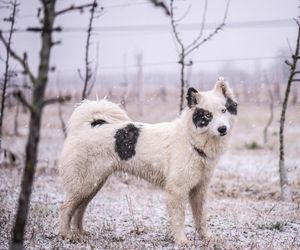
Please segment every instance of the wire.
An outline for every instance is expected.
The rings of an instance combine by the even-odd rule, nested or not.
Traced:
[[[139,31],[146,32],[151,31],[162,32],[169,31],[171,26],[167,25],[124,25],[122,26],[99,26],[93,27],[93,32],[141,32]],[[274,28],[283,27],[291,27],[295,25],[293,19],[278,19],[276,20],[264,20],[256,21],[234,22],[230,22],[226,24],[226,28],[230,29],[249,28],[257,28],[276,27]],[[195,30],[199,30],[199,27],[201,27],[201,23],[192,23],[188,24],[182,24],[181,26],[182,30],[192,31]],[[86,27],[63,27],[61,32],[86,32]],[[204,29],[212,29],[216,27],[219,23],[206,23]],[[16,29],[15,32],[22,33],[30,32],[26,29]],[[8,32],[8,30],[4,30],[3,32]]]
[[[288,56],[268,56],[264,57],[251,57],[237,58],[217,59],[193,60],[193,64],[211,63],[216,62],[226,62],[245,61],[251,61],[266,60],[270,60],[285,59],[290,57]],[[172,61],[168,61],[166,62],[144,63],[142,67],[153,67],[158,66],[173,65],[177,64],[176,62]],[[99,69],[105,70],[124,69],[124,65],[119,65],[121,66],[100,66]],[[137,65],[128,65],[125,67],[130,68],[136,68],[139,66]],[[60,70],[63,71],[78,71],[78,69],[66,69],[64,70]]]

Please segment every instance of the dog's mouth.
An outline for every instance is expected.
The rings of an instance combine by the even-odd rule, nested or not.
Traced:
[[[226,132],[222,132],[221,134],[220,132],[220,136],[224,136],[228,133]]]

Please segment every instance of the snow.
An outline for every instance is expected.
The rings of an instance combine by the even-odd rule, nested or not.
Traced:
[[[293,192],[293,202],[289,203],[279,201],[280,192],[278,170],[278,145],[277,122],[280,110],[276,107],[274,120],[269,131],[269,145],[263,146],[261,142],[263,137],[262,133],[267,117],[268,107],[261,106],[253,108],[249,105],[239,105],[239,122],[235,128],[228,152],[222,157],[212,180],[208,202],[208,228],[211,236],[208,242],[200,241],[193,224],[190,208],[187,209],[186,222],[187,237],[193,242],[192,249],[204,248],[217,249],[300,249],[300,147],[299,143],[300,129],[299,107],[289,107],[286,132],[286,165]],[[62,240],[58,235],[58,215],[59,207],[64,197],[57,175],[57,159],[62,147],[63,139],[57,114],[57,107],[51,106],[45,110],[43,130],[39,152],[39,157],[26,232],[25,249],[174,249],[174,243],[169,235],[168,220],[164,202],[164,195],[162,191],[146,182],[125,174],[117,174],[110,177],[102,189],[88,207],[84,222],[85,229],[92,234],[77,241]],[[13,111],[5,124],[6,134],[4,145],[17,152],[20,159],[15,167],[8,163],[0,165],[0,249],[7,249],[16,207],[23,165],[20,160],[24,155],[26,115],[22,114],[20,121],[23,125],[21,132],[23,136],[15,137],[8,133],[12,129]],[[144,117],[138,115],[138,109],[132,103],[128,104],[129,115],[138,120],[150,122],[164,121],[176,116],[177,108],[168,104],[164,105],[159,104],[160,110],[155,109],[153,102],[144,105]],[[263,148],[254,150],[246,148],[246,143],[256,141]],[[63,106],[65,117],[69,117],[73,105]]]

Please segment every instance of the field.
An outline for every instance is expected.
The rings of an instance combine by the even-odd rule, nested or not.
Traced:
[[[280,192],[278,168],[278,136],[280,105],[276,106],[274,120],[269,129],[269,143],[263,146],[263,129],[269,116],[268,105],[242,102],[239,107],[238,118],[227,153],[221,159],[211,182],[208,206],[208,226],[211,236],[207,242],[200,241],[195,231],[190,209],[187,209],[186,222],[186,231],[189,239],[193,241],[192,249],[206,248],[211,249],[300,249],[300,109],[299,105],[289,107],[287,116],[286,139],[286,165],[293,192],[293,199],[291,203],[279,201]],[[42,135],[39,151],[39,157],[32,197],[25,244],[26,249],[175,249],[174,244],[168,232],[168,220],[164,203],[164,195],[162,191],[142,180],[123,174],[112,175],[105,185],[88,207],[84,223],[91,235],[75,242],[62,240],[58,235],[58,210],[64,196],[57,174],[57,162],[64,140],[58,116],[58,107],[54,105],[46,108],[44,113]],[[5,134],[4,145],[17,154],[17,163],[14,165],[9,162],[0,166],[0,249],[7,249],[17,201],[22,171],[28,121],[27,114],[21,113],[19,119],[20,136],[13,136],[14,107],[6,112],[8,116],[5,121]],[[168,98],[165,103],[156,96],[149,97],[144,103],[143,114],[139,114],[134,101],[128,103],[127,108],[129,116],[136,120],[154,123],[174,119],[177,115],[177,102]],[[74,106],[74,102],[62,106],[63,115],[67,120]]]

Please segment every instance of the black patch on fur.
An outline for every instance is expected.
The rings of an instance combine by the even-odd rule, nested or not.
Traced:
[[[138,138],[139,137],[140,129],[132,124],[130,124],[125,127],[121,129],[117,130],[117,131],[114,137],[115,139],[115,150],[122,161],[123,160],[127,160],[133,157],[136,153],[135,149]]]
[[[100,126],[107,123],[105,120],[99,119],[95,119],[97,120],[93,120],[91,123],[91,126],[94,127],[98,125],[100,125]]]
[[[230,98],[228,97],[226,98],[226,102],[225,106],[229,113],[233,115],[237,115],[237,108],[238,104]]]
[[[194,150],[198,153],[200,157],[204,158],[208,157],[207,156],[204,151],[200,149],[193,145]]]
[[[191,87],[190,89],[189,87],[186,98],[187,102],[189,108],[193,107],[192,106],[197,104],[197,100],[195,96],[196,92],[197,93],[199,92],[195,89]]]
[[[196,127],[201,127],[199,128],[206,127],[213,118],[213,114],[209,111],[204,109],[198,108],[196,108],[193,114],[193,122]]]

